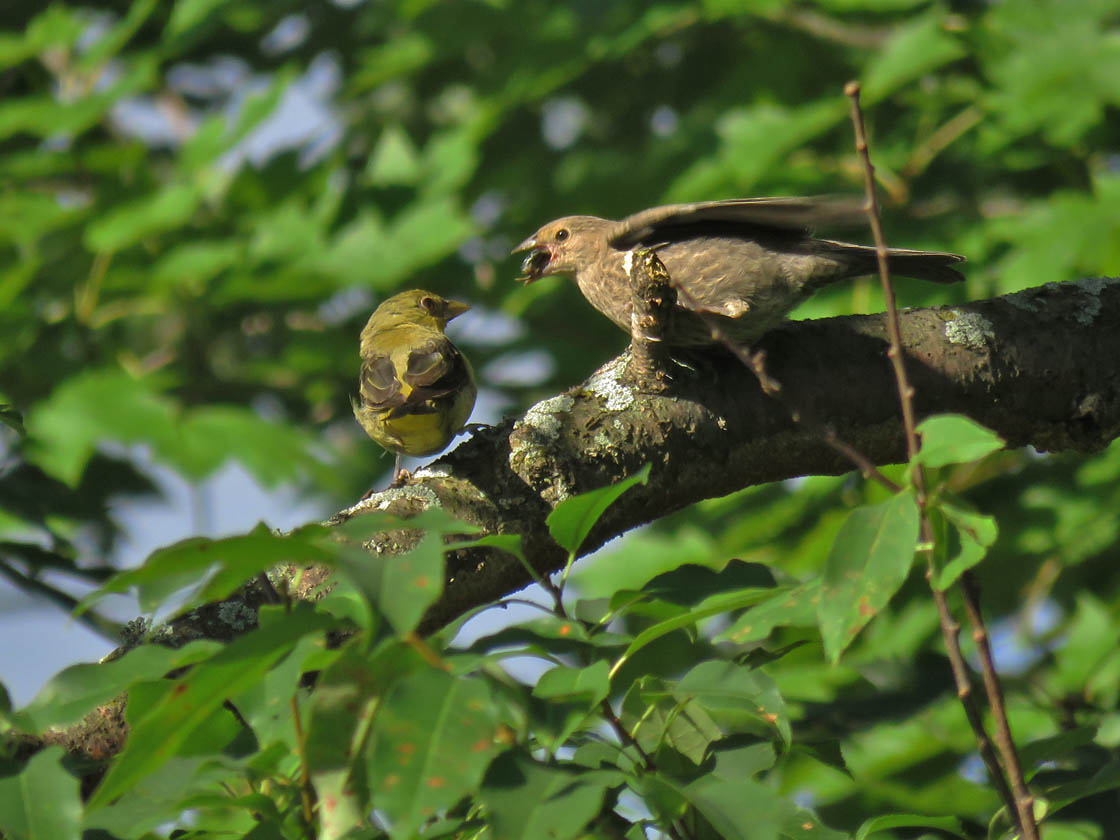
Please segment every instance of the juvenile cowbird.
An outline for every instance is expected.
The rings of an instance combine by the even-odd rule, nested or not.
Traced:
[[[826,284],[877,272],[875,248],[811,237],[812,227],[825,224],[857,224],[863,217],[858,201],[833,198],[753,198],[670,205],[647,209],[616,222],[592,216],[570,216],[547,223],[513,250],[529,252],[521,267],[524,282],[559,273],[572,274],[585,299],[616,324],[630,333],[631,301],[629,271],[633,248],[655,248],[678,290],[678,307],[668,325],[665,340],[673,346],[699,346],[714,343],[709,321],[746,346],[780,323],[795,306]],[[962,282],[963,276],[951,266],[965,259],[952,253],[890,249],[888,266],[894,274],[942,283]]]
[[[431,455],[445,448],[469,418],[478,392],[469,362],[443,332],[447,323],[470,308],[467,304],[449,300],[424,290],[411,290],[386,299],[372,314],[360,336],[360,397],[352,402],[355,417],[369,436],[380,445],[396,453],[393,483],[398,484],[401,478],[401,455]]]

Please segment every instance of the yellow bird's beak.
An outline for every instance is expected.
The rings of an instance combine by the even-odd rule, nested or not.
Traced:
[[[457,317],[472,308],[469,304],[454,300],[447,300],[445,309],[446,313],[446,320],[449,321]]]

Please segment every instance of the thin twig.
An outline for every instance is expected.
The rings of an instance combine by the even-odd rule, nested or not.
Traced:
[[[310,776],[305,736],[302,725],[297,695],[293,693],[290,699],[296,738],[296,744],[300,761],[300,783],[302,814],[306,826],[309,832],[314,832],[314,790]]]
[[[1001,683],[995,668],[989,637],[979,604],[979,594],[975,578],[971,571],[966,571],[960,578],[959,583],[967,616],[972,627],[972,638],[976,646],[981,671],[992,714],[996,725],[995,737],[997,746],[1008,764],[1008,774],[1021,820],[1034,828],[1034,799],[1026,785],[1010,728]],[[1024,828],[1024,840],[1037,838],[1037,829],[1033,835]]]
[[[826,428],[824,432],[824,440],[832,448],[852,461],[859,469],[864,478],[875,481],[892,493],[896,493],[902,490],[901,486],[883,474],[871,460],[856,448],[839,439],[832,428]]]
[[[928,566],[926,576],[931,584],[932,591],[958,696],[977,742],[979,754],[984,763],[991,781],[1001,799],[1009,809],[1009,818],[1016,814],[1011,805],[1015,800],[986,731],[978,705],[972,695],[973,689],[967,665],[959,644],[960,625],[952,615],[944,591],[932,585],[933,577],[933,566]],[[923,529],[922,539],[926,542],[931,535]],[[923,522],[923,527],[928,521],[927,517]]]
[[[891,346],[888,352],[895,373],[909,460],[913,460],[920,446],[914,420],[913,399],[914,392],[909,382],[902,353],[902,342],[893,287],[890,280],[887,248],[881,224],[874,180],[874,168],[870,160],[862,112],[859,101],[860,85],[853,81],[845,85],[845,95],[849,96],[851,119],[855,134],[855,145],[863,168],[866,196],[866,209],[875,243],[879,271],[886,308],[888,332]],[[916,464],[912,474],[916,500],[921,514],[921,535],[927,562],[927,575],[937,603],[942,632],[958,688],[958,693],[983,757],[988,738],[972,694],[971,686],[959,647],[959,626],[949,611],[943,595],[932,586],[934,576],[933,529],[929,518],[925,475],[921,464]],[[1024,840],[1038,840],[1039,836],[1033,813],[1033,800],[1026,787],[1006,716],[998,679],[989,655],[987,663],[981,656],[982,672],[990,706],[997,719],[997,742],[1009,783],[993,781],[1004,800],[1010,816],[1014,818]],[[979,607],[965,586],[961,586],[967,612],[977,635],[974,614],[979,617]],[[953,660],[960,659],[960,670]],[[994,771],[989,763],[989,774]]]

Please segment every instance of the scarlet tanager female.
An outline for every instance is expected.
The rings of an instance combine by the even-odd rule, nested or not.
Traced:
[[[393,484],[398,485],[402,477],[401,458],[404,454],[418,456],[434,454],[445,448],[466,423],[474,406],[477,390],[470,363],[443,332],[447,323],[470,308],[467,304],[450,300],[425,290],[411,290],[392,296],[378,306],[361,332],[359,398],[352,401],[355,417],[368,435],[377,443],[396,454]]]

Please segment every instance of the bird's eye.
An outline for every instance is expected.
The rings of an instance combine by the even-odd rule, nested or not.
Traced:
[[[555,237],[555,241],[562,242],[568,239],[570,235],[570,230],[562,228],[556,232]]]
[[[424,296],[419,301],[421,307],[430,314],[435,314],[438,307],[438,305],[434,297]]]

